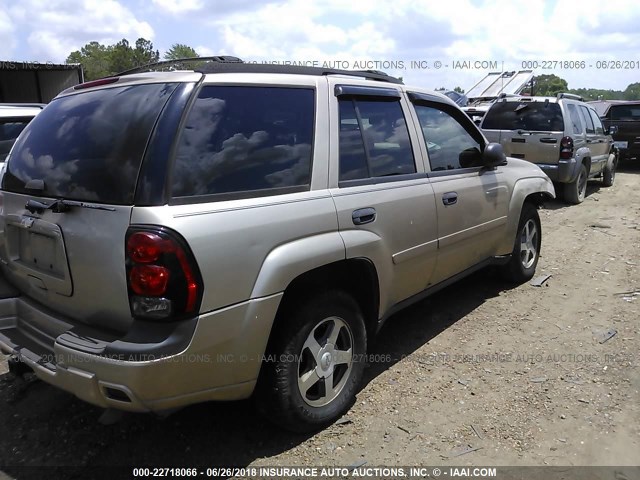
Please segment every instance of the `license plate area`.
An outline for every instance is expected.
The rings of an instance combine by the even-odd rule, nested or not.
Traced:
[[[40,288],[68,296],[72,294],[72,286],[62,231],[58,225],[31,217],[12,215],[7,217],[5,235],[9,267],[16,274],[25,278]]]
[[[49,235],[29,230],[18,229],[16,232],[18,239],[18,257],[14,260],[29,266],[32,269],[36,271],[61,278],[64,278],[64,272],[60,267],[61,259],[58,253],[60,249],[58,243],[58,239]]]
[[[620,148],[624,149],[628,148],[628,141],[614,141],[614,145],[618,148]]]

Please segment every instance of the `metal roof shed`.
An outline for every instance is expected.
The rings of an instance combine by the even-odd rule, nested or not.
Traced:
[[[50,62],[42,62],[0,61],[0,103],[47,103],[63,90],[83,82],[83,71],[80,64],[54,64]]]

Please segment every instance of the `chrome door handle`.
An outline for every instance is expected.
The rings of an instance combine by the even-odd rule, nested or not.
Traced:
[[[352,212],[352,220],[354,225],[361,225],[369,223],[374,222],[376,218],[376,210],[373,208],[362,208]]]
[[[447,206],[453,205],[457,203],[458,196],[456,192],[449,192],[444,194],[443,193],[442,200],[444,205]]]

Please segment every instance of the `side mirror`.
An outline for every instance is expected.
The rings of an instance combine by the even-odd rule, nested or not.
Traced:
[[[485,148],[482,155],[483,164],[487,167],[495,167],[501,165],[507,164],[507,159],[504,153],[502,145],[497,143],[488,143]]]
[[[606,133],[612,135],[618,133],[618,126],[616,125],[612,125],[610,126],[609,126]]]

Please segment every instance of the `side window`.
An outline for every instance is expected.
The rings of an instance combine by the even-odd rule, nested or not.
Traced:
[[[482,145],[453,117],[445,111],[434,107],[422,105],[414,105],[417,114],[427,147],[431,171],[441,171],[480,166],[482,162]]]
[[[13,144],[19,135],[29,122],[29,118],[24,120],[9,120],[5,122],[0,122],[0,162],[5,160]]]
[[[399,101],[377,100],[355,97],[355,98],[339,98],[340,123],[339,146],[340,181],[416,173],[416,168],[406,123]]]
[[[340,180],[349,180],[367,178],[370,176],[366,153],[359,122],[357,116],[354,101],[339,101],[340,126],[339,137],[339,150]]]
[[[587,107],[581,105],[579,108],[586,126],[586,133],[589,134],[594,134],[595,132],[595,128]]]
[[[189,113],[179,141],[173,174],[172,191],[173,197],[181,197],[248,192],[290,187],[309,188],[311,167],[314,115],[314,89],[300,88],[256,87],[235,86],[204,86]]]
[[[604,129],[602,123],[600,119],[594,110],[588,109],[589,112],[593,121],[595,128],[595,133],[601,135],[605,134],[604,133]]]
[[[572,126],[573,134],[582,134],[582,126],[580,120],[579,114],[576,105],[569,103],[567,105]]]

